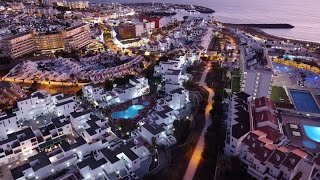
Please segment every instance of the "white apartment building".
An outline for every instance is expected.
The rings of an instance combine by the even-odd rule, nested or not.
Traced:
[[[98,150],[96,155],[85,159],[78,163],[77,166],[81,175],[86,179],[89,179],[105,177],[106,178],[113,173],[121,174],[121,172],[130,173],[136,170],[140,167],[141,162],[145,160],[149,154],[148,149],[144,146],[137,143],[139,142],[135,139],[127,141],[129,142],[122,143],[112,148],[108,147]]]
[[[148,34],[152,34],[152,33],[155,28],[155,22],[147,22],[143,25],[145,25],[145,29]]]
[[[71,156],[64,156],[63,152],[59,151],[59,149],[56,149],[58,150],[50,153],[40,152],[37,154],[28,158],[26,163],[13,169],[11,169],[11,172],[13,179],[17,180],[32,179],[44,179],[61,171],[69,167],[76,162],[77,158],[78,157],[73,155]]]
[[[32,94],[28,97],[17,100],[17,106],[18,108],[14,110],[12,114],[6,114],[4,113],[0,115],[0,139],[6,139],[8,134],[10,134],[20,129],[21,127],[21,121],[28,121],[33,120],[38,117],[46,114],[51,113],[57,116],[69,116],[71,112],[75,111],[76,107],[76,103],[74,100],[75,97],[72,95],[67,95],[65,96],[61,93],[51,95],[45,91],[37,91]]]
[[[171,48],[171,39],[167,37],[168,38],[163,38],[158,41],[159,42],[160,50],[163,51],[169,51]]]
[[[17,115],[13,113],[8,115],[6,113],[2,113],[0,117],[0,139],[2,140],[7,138],[7,135],[12,133],[16,131],[19,127],[19,119]]]
[[[282,126],[276,115],[276,111],[275,106],[269,99],[265,97],[254,99],[244,92],[241,92],[233,95],[230,103],[228,119],[226,123],[227,129],[226,139],[224,153],[228,156],[238,156],[239,160],[247,167],[248,174],[257,179],[288,179],[318,179],[315,174],[319,173],[319,162],[312,157],[305,149],[301,149],[284,143],[286,141],[286,137],[282,132]]]
[[[143,23],[135,23],[135,29],[136,37],[140,37],[144,32],[144,27]]]
[[[149,88],[148,79],[147,79],[143,77],[138,77],[129,80],[129,84],[122,86],[115,87],[112,91],[104,92],[104,89],[91,84],[83,86],[82,88],[83,94],[84,97],[88,99],[88,101],[93,103],[102,107],[113,105],[119,103],[125,102],[139,97],[145,95],[149,93]]]
[[[6,139],[2,139],[0,142],[0,164],[2,165],[7,164],[11,162],[21,158],[25,158],[35,153],[34,149],[38,146],[38,142],[36,137],[31,128],[30,127],[8,134]]]
[[[158,41],[153,41],[155,42],[149,42],[145,45],[146,49],[147,50],[153,52],[155,52],[159,50],[160,49],[160,45]]]
[[[74,100],[74,96],[70,95],[66,96],[60,93],[52,95],[45,91],[38,91],[36,92],[35,92],[29,97],[17,100],[17,102],[18,110],[14,113],[16,113],[19,119],[28,120],[33,119],[39,116],[50,113],[54,113],[58,116],[62,116],[63,115],[67,116],[76,109],[76,104]]]

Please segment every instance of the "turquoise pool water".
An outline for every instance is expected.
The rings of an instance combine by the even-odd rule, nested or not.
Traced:
[[[302,142],[305,147],[311,149],[316,149],[317,147],[316,143],[313,142],[308,140],[303,140],[303,142]]]
[[[123,119],[131,119],[137,117],[138,113],[139,110],[144,108],[144,106],[142,105],[133,105],[131,106],[127,109],[123,111],[120,111],[114,112],[111,114],[112,118],[118,119],[122,118]]]
[[[306,133],[307,137],[308,137],[312,140],[318,142],[320,142],[320,127],[305,125],[303,125],[305,133]]]
[[[297,111],[315,113],[320,113],[320,110],[318,106],[311,93],[307,91],[301,91],[293,90],[289,90],[293,101],[294,101],[294,104],[297,110]]]

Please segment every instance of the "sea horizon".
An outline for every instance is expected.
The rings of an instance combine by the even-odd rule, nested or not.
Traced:
[[[229,23],[288,23],[295,27],[291,29],[262,29],[267,33],[277,36],[299,40],[315,42],[320,42],[320,15],[318,12],[317,5],[320,5],[320,1],[316,0],[308,0],[295,2],[288,0],[279,1],[275,0],[266,1],[262,0],[245,0],[241,1],[235,0],[199,0],[195,1],[187,0],[163,0],[159,1],[143,0],[134,0],[130,1],[122,0],[114,0],[110,1],[102,0],[87,0],[92,3],[110,3],[114,2],[125,3],[143,3],[148,2],[184,4],[190,4],[202,6],[210,8],[216,12],[212,15],[219,21]]]

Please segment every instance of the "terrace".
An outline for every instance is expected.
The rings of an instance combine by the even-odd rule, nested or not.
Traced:
[[[71,83],[84,82],[88,82],[101,83],[108,79],[112,79],[120,77],[127,74],[133,74],[137,69],[136,67],[145,59],[141,56],[133,57],[120,57],[120,60],[123,59],[122,63],[118,64],[114,63],[118,57],[109,52],[104,53],[106,54],[99,55],[92,57],[79,59],[81,61],[77,61],[73,59],[65,58],[60,58],[51,60],[37,61],[38,62],[31,61],[26,61],[16,66],[5,76],[3,78],[4,81],[31,83],[35,80],[41,83],[46,84],[50,84],[54,85],[56,82],[67,82]],[[63,84],[67,86],[67,83]]]
[[[319,74],[317,74],[308,70],[304,69],[302,69],[291,66],[284,65],[279,63],[273,62],[273,65],[276,76],[275,74],[274,78],[273,85],[280,86],[295,87],[302,86],[306,88],[311,88],[320,89],[320,79]],[[302,75],[306,77],[302,79]],[[300,81],[300,86],[299,84]]]

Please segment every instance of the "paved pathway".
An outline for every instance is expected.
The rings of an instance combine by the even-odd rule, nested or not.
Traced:
[[[213,103],[212,99],[214,96],[214,91],[210,88],[207,85],[205,81],[206,78],[211,66],[211,61],[206,67],[206,68],[202,75],[199,85],[206,89],[209,93],[208,100],[208,105],[206,106],[205,113],[205,124],[202,131],[196,146],[194,150],[187,169],[184,176],[183,180],[192,180],[194,176],[200,161],[205,143],[204,144],[205,137],[204,137],[208,127],[211,125],[211,118],[210,111],[212,108],[212,103]]]

